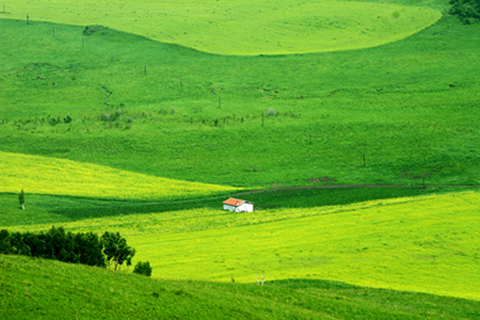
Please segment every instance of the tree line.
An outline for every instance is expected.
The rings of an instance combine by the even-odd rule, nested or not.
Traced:
[[[449,11],[450,14],[458,16],[461,21],[466,24],[470,24],[476,21],[480,20],[480,0],[450,0],[450,3],[452,6]]]
[[[125,262],[128,268],[132,263],[132,259],[136,253],[135,249],[127,245],[127,241],[117,232],[106,232],[100,237],[92,232],[84,233],[78,233],[66,232],[63,227],[55,228],[54,226],[46,232],[35,233],[29,232],[10,232],[6,229],[0,230],[0,254],[12,254],[28,256],[61,261],[71,263],[77,263],[106,268],[111,268],[113,266],[115,270],[119,270]],[[140,262],[141,268],[135,268],[133,272],[147,275],[151,275],[151,269],[148,261],[144,263]]]

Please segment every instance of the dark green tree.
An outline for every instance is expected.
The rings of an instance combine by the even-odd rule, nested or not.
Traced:
[[[22,207],[22,209],[25,209],[25,204],[24,206],[25,200],[25,194],[23,189],[22,189],[18,196],[19,202]]]
[[[30,232],[26,232],[23,236],[23,242],[30,248],[30,252],[31,256],[35,257],[39,257],[43,258],[45,256],[46,252],[46,246],[45,239],[39,235]]]
[[[95,234],[91,232],[85,234],[79,233],[75,235],[75,253],[79,259],[79,263],[92,266],[104,267],[106,266],[104,253],[103,255],[102,251],[103,247],[101,239]]]
[[[63,227],[55,228],[53,225],[52,228],[45,233],[45,239],[46,247],[45,258],[57,260],[64,262],[70,262],[77,263],[79,259],[75,253],[74,239],[72,233],[66,233]]]
[[[27,256],[31,256],[31,251],[29,246],[25,243],[24,238],[22,233],[18,232],[14,232],[10,234],[8,238],[11,246],[11,253],[14,254]]]
[[[118,232],[114,233],[105,232],[102,236],[102,240],[104,248],[103,253],[105,254],[109,269],[113,260],[115,270],[119,270],[119,267],[126,261],[131,261],[131,259],[135,254],[135,249],[127,245],[126,239],[122,237]]]
[[[465,24],[470,24],[474,22],[480,20],[480,0],[450,0],[450,3],[452,6],[449,11],[450,14],[455,15]]]
[[[140,261],[135,265],[133,272],[134,273],[146,276],[151,276],[152,272],[152,269],[150,265],[149,261],[144,262]]]
[[[12,248],[9,237],[10,237],[10,233],[6,229],[2,229],[1,231],[0,229],[0,254],[7,254],[12,253]]]

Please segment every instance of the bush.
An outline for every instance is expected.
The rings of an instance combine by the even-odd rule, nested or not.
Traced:
[[[450,3],[452,6],[449,11],[450,14],[458,16],[461,21],[465,24],[469,24],[474,22],[480,20],[480,0],[451,0]]]
[[[152,269],[149,263],[149,261],[143,262],[139,261],[135,266],[133,272],[134,273],[146,276],[151,276],[152,272]]]
[[[97,32],[108,29],[107,27],[100,25],[90,25],[92,26],[88,26],[84,29],[83,34],[86,36],[88,36],[96,32]]]

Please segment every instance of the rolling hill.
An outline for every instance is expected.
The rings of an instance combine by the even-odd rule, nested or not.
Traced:
[[[102,233],[106,231],[119,231],[137,251],[136,261],[149,260],[154,270],[152,276],[167,279],[223,281],[251,282],[263,272],[268,280],[303,279],[320,279],[340,281],[363,286],[422,292],[479,300],[479,292],[475,289],[480,283],[475,270],[479,268],[477,240],[479,192],[466,192],[359,202],[351,205],[302,208],[293,208],[262,210],[251,213],[234,214],[219,209],[203,208],[155,213],[142,213],[79,219],[70,222],[63,220],[62,214],[57,214],[59,225],[70,231]],[[38,231],[50,229],[53,221],[44,224],[26,220],[18,221],[8,229],[22,231]]]
[[[141,35],[162,42],[173,43],[207,52],[232,55],[290,54],[359,49],[397,41],[413,34],[435,23],[441,16],[441,12],[432,8],[373,2],[337,1],[308,2],[296,0],[266,1],[259,2],[250,0],[213,2],[192,0],[184,1],[180,4],[176,1],[164,1],[160,4],[151,0],[136,1],[134,5],[128,2],[104,1],[74,1],[70,0],[38,1],[21,0],[7,6],[8,12],[4,17],[15,19],[26,19],[27,13],[30,19],[35,20],[78,25],[103,25],[122,31]]]
[[[0,8],[0,227],[15,231],[42,231],[54,225],[73,231],[120,232],[137,251],[134,262],[149,260],[153,268],[153,279],[112,271],[13,256],[0,256],[0,318],[170,318],[403,319],[478,319],[480,292],[478,233],[480,154],[479,144],[480,24],[465,25],[447,13],[447,0],[337,1],[182,1],[101,1],[19,0]],[[220,210],[221,201],[232,195],[254,200],[257,212],[234,214]],[[19,208],[17,192],[26,190],[26,211]],[[374,188],[327,189],[327,187],[372,184]],[[251,284],[265,278],[265,286]]]
[[[452,319],[472,319],[478,316],[479,302],[431,295],[356,287],[341,283],[316,281],[302,281],[268,282],[263,286],[251,284],[237,284],[191,281],[151,280],[139,275],[116,273],[106,270],[45,260],[35,260],[30,258],[0,255],[0,267],[2,272],[0,276],[0,317],[14,320],[29,318],[41,319],[64,318],[113,319],[149,319],[153,317],[159,319],[268,319],[272,318],[293,319],[375,319],[429,319],[433,318]]]

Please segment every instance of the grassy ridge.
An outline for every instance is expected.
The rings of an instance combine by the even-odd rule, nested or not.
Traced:
[[[110,166],[115,168],[169,178],[237,186],[306,185],[311,179],[327,177],[331,183],[417,183],[423,173],[430,183],[478,183],[479,164],[477,118],[477,95],[480,71],[476,61],[479,39],[478,25],[464,26],[454,19],[446,18],[434,26],[407,39],[385,46],[357,51],[276,57],[218,57],[109,30],[86,37],[84,50],[81,43],[82,28],[55,25],[56,34],[52,36],[52,24],[38,23],[28,26],[21,21],[0,20],[4,34],[1,55],[5,62],[0,68],[2,91],[0,96],[2,151],[42,155]],[[63,123],[67,114],[73,118],[71,123]]]
[[[231,187],[191,182],[155,177],[119,170],[97,165],[37,156],[0,152],[0,165],[2,169],[2,175],[0,179],[0,192],[14,192],[23,188],[29,193],[107,198],[126,199],[174,199],[205,196],[221,193],[232,192],[240,189]]]
[[[118,273],[77,265],[70,265],[52,261],[0,255],[0,286],[0,317],[14,320],[27,318],[44,319],[62,318],[115,319],[164,319],[168,318],[185,319],[265,319],[269,318],[296,319],[328,319],[337,318],[360,319],[473,319],[479,316],[480,302],[467,300],[423,294],[364,288],[334,282],[298,280],[268,282],[264,285],[216,283],[209,282],[152,280],[141,276]]]
[[[154,276],[171,279],[195,279],[249,282],[254,281],[256,275],[264,273],[269,280],[295,278],[324,279],[343,281],[358,285],[424,292],[474,299],[480,299],[478,292],[472,289],[480,284],[480,279],[475,271],[479,268],[477,239],[479,194],[475,192],[444,195],[393,199],[354,204],[349,206],[268,210],[236,215],[219,210],[201,209],[87,219],[62,224],[67,230],[103,232],[107,229],[120,231],[137,250],[137,259],[150,261],[154,269]],[[51,228],[50,224],[20,224],[8,228],[14,230],[40,230]]]
[[[29,19],[79,25],[100,24],[123,31],[141,35],[163,42],[174,43],[204,51],[220,54],[255,55],[262,54],[283,54],[348,50],[375,46],[399,40],[411,35],[431,25],[441,17],[441,13],[433,8],[404,6],[395,4],[337,1],[307,2],[296,0],[268,1],[259,2],[250,0],[209,2],[191,0],[183,1],[180,7],[176,1],[164,1],[160,7],[156,1],[148,0],[137,1],[134,6],[114,1],[36,1],[22,0],[8,6],[8,13],[4,17],[23,20],[29,12]]]

